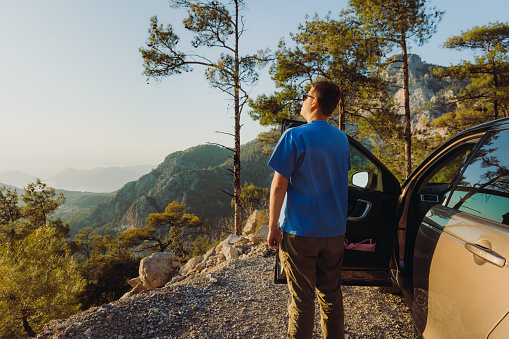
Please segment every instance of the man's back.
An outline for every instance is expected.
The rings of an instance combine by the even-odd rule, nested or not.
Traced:
[[[269,163],[277,172],[290,180],[287,193],[287,207],[285,215],[285,221],[281,227],[285,231],[289,233],[303,236],[322,237],[330,237],[344,234],[346,227],[347,191],[348,184],[347,179],[350,166],[350,158],[348,140],[345,134],[325,121],[312,121],[307,124],[288,130],[282,137]]]

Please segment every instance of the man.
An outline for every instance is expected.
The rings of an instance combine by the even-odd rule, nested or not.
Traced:
[[[348,171],[350,167],[349,143],[345,133],[330,125],[327,121],[339,102],[339,88],[335,83],[328,81],[320,81],[311,85],[310,91],[303,95],[301,113],[308,123],[288,130],[283,134],[268,163],[275,171],[270,193],[270,212],[268,244],[273,249],[279,248],[281,262],[287,275],[288,287],[291,295],[288,307],[289,315],[288,338],[312,338],[314,323],[314,311],[315,289],[320,303],[322,333],[324,338],[344,338],[344,320],[340,273],[343,258],[344,236],[346,230],[348,187]],[[287,200],[284,221],[279,232],[277,225],[285,195]]]

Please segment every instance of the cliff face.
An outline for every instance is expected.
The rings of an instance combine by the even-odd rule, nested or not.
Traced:
[[[232,178],[227,173],[227,168],[231,167],[229,159],[231,152],[220,147],[212,145],[201,145],[182,151],[172,153],[156,168],[136,181],[131,182],[125,185],[111,199],[96,206],[80,226],[88,225],[94,228],[101,227],[106,224],[103,232],[113,229],[117,232],[130,228],[142,227],[149,214],[163,212],[167,205],[173,201],[184,202],[187,207],[186,212],[197,215],[204,223],[209,223],[220,217],[229,215],[234,211],[231,207],[231,197],[218,189],[222,189],[228,192],[232,192]],[[257,186],[267,187],[270,181],[271,170],[266,164],[268,160],[267,156],[259,156],[262,145],[254,141],[243,146],[242,157],[242,166],[247,169],[240,175],[242,184],[246,181]]]
[[[409,77],[410,107],[412,118],[412,128],[415,133],[426,133],[427,126],[432,120],[453,109],[445,105],[440,99],[441,97],[454,94],[452,93],[464,87],[469,83],[451,79],[447,79],[439,80],[433,77],[432,69],[441,66],[430,64],[423,62],[418,55],[412,54],[408,58],[409,66]],[[394,96],[400,114],[404,114],[403,68],[401,62],[394,62],[382,74],[383,78],[391,82],[391,92]],[[401,56],[394,56],[393,60],[397,59],[401,60]]]

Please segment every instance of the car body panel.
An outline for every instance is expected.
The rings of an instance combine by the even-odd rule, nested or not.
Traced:
[[[509,331],[509,313],[504,316],[504,317],[491,332],[488,337],[488,339],[506,339],[508,335]]]
[[[509,266],[505,263],[500,267],[480,258],[465,247],[468,244],[481,244],[486,247],[491,246],[493,250],[503,256],[509,257],[509,230],[506,226],[461,212],[455,212],[444,206],[433,207],[428,213],[427,219],[450,217],[442,231],[435,227],[436,223],[426,221],[420,226],[429,228],[438,235],[438,241],[434,250],[429,271],[429,281],[427,321],[423,336],[431,338],[486,338],[499,321],[504,317],[509,310],[509,294],[506,289],[509,284]],[[419,233],[418,237],[422,237],[424,233]],[[414,308],[419,304],[414,303]]]

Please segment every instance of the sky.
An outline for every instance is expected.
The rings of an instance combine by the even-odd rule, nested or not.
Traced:
[[[181,39],[180,50],[191,51],[190,37],[181,24],[187,12],[170,8],[167,0],[0,0],[0,172],[17,170],[43,178],[68,168],[84,170],[100,167],[117,167],[147,164],[157,166],[168,154],[209,142],[232,147],[234,138],[223,133],[233,133],[233,110],[226,94],[209,86],[202,68],[195,68],[193,72],[167,77],[158,82],[147,80],[143,73],[143,61],[138,48],[145,46],[151,16],[157,15],[161,24],[171,24]],[[275,51],[281,38],[289,42],[289,32],[297,32],[298,25],[316,13],[322,18],[330,11],[333,19],[347,4],[347,0],[308,1],[294,0],[246,0],[246,31],[241,41],[241,54],[267,48]],[[471,52],[457,52],[440,47],[445,40],[475,26],[497,21],[508,22],[509,1],[505,0],[436,0],[428,4],[446,11],[435,35],[422,48],[410,43],[410,53],[420,54],[424,62],[446,66],[473,59]],[[266,129],[250,119],[247,106],[242,115],[241,144],[250,141]],[[271,94],[276,90],[265,67],[260,73],[260,82],[249,90],[253,99],[262,94]]]

